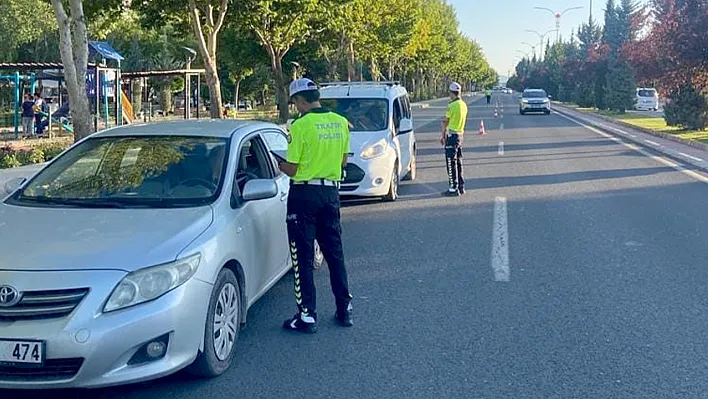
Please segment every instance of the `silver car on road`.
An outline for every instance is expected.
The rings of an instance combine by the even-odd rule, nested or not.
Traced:
[[[290,179],[279,171],[270,151],[285,151],[288,137],[279,126],[267,123],[211,120],[137,125],[106,130],[81,141],[26,181],[0,205],[0,388],[56,388],[108,386],[157,378],[186,367],[199,376],[218,376],[232,363],[236,341],[250,306],[286,274],[291,267],[285,220]]]

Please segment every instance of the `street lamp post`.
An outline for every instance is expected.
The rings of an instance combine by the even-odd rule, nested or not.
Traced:
[[[538,36],[540,41],[539,56],[539,60],[542,61],[543,59],[543,46],[545,37],[550,33],[556,31],[555,29],[548,30],[548,31],[542,34],[537,31],[533,30],[528,30],[527,28],[526,32],[534,33]]]
[[[533,55],[534,54],[536,54],[535,51],[536,46],[527,42],[522,42],[523,45],[526,45],[531,47]]]
[[[574,10],[583,9],[582,5],[577,7],[574,7],[568,8],[561,12],[557,12],[551,9],[543,7],[534,7],[534,9],[543,10],[547,11],[554,15],[557,35],[557,42],[560,38],[559,36],[560,26],[560,22],[563,15],[568,12]]]

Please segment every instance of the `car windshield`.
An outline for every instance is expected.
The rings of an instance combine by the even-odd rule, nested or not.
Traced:
[[[45,206],[94,208],[151,207],[179,207],[204,205],[213,202],[219,194],[224,179],[229,140],[225,138],[178,136],[118,136],[93,138],[79,144],[57,159],[31,180],[9,200],[16,204]]]
[[[638,95],[641,97],[648,97],[652,98],[656,97],[656,92],[655,90],[651,90],[641,89],[642,90],[638,90]]]
[[[384,99],[342,98],[340,99],[322,99],[321,104],[336,113],[345,117],[350,122],[351,126],[350,130],[354,132],[364,132],[379,131],[388,129],[388,101]]]
[[[548,94],[544,91],[526,91],[524,92],[523,93],[523,98],[546,98]]]

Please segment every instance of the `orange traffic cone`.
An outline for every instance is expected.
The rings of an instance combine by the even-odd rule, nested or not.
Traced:
[[[494,117],[497,118],[498,118],[498,111],[496,108],[494,112]]]
[[[479,131],[478,135],[484,135],[486,134],[484,125],[483,120],[481,120],[479,126]]]

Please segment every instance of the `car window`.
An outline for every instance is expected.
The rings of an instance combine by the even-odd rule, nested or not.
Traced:
[[[364,132],[379,131],[388,129],[389,119],[389,105],[388,100],[384,99],[358,98],[341,98],[337,99],[322,99],[321,104],[336,113],[343,116],[349,121],[352,126],[350,130],[354,133],[359,132]]]
[[[404,117],[408,119],[412,118],[412,114],[410,100],[408,95],[406,95],[402,97],[403,99]]]
[[[240,147],[239,152],[236,176],[236,184],[240,192],[242,192],[247,182],[254,179],[270,179],[274,177],[271,169],[268,164],[273,161],[266,155],[266,151],[262,142],[257,135],[245,141]]]
[[[397,129],[400,125],[400,122],[402,118],[402,109],[400,101],[400,98],[398,98],[394,100],[393,107],[393,117],[394,125]]]
[[[47,206],[78,206],[82,207],[123,206],[160,207],[200,205],[214,201],[221,189],[229,139],[214,137],[164,136],[141,136],[94,137],[77,145],[44,169],[13,196],[13,200],[19,203]]]
[[[286,137],[283,132],[278,131],[274,130],[269,130],[265,131],[262,131],[261,134],[266,144],[268,150],[275,153],[279,156],[285,159],[287,157],[288,141]],[[272,154],[268,154],[271,156],[272,160],[273,169],[277,175],[281,173],[278,168],[278,164],[277,160]]]
[[[647,97],[652,98],[656,97],[656,91],[654,90],[646,90],[642,89],[637,91],[638,96],[643,97]]]

